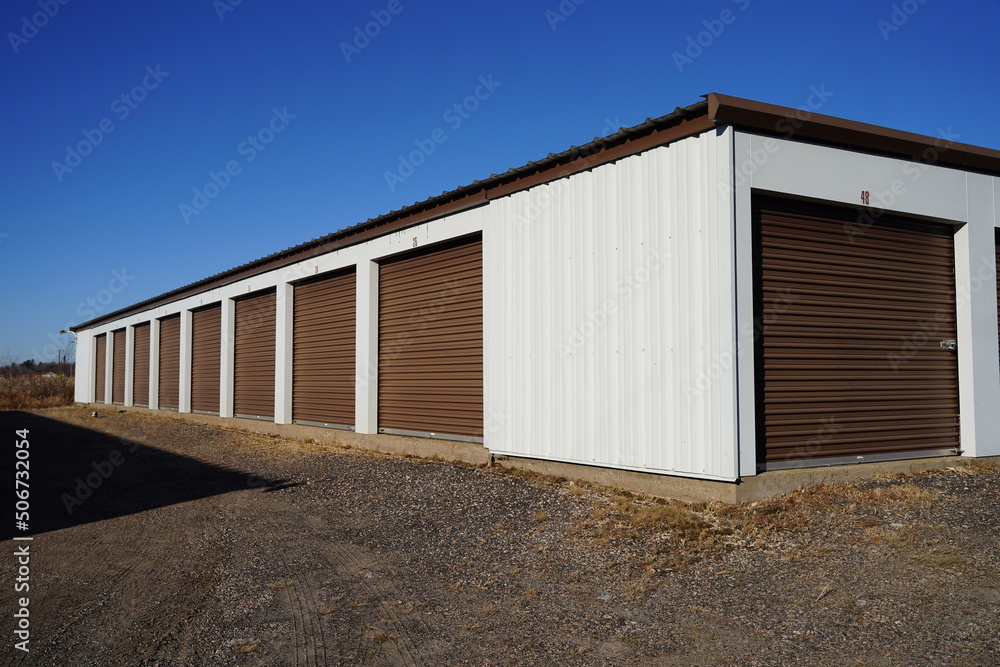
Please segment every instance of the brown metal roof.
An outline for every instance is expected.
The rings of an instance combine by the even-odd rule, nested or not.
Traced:
[[[931,155],[935,164],[958,167],[1000,176],[1000,151],[945,140],[834,117],[714,93],[707,96],[709,108],[708,115],[716,124],[731,125],[750,130],[798,139],[804,139],[863,151],[928,161],[925,151],[936,150]]]
[[[718,125],[731,125],[764,133],[788,136],[787,124],[794,120],[794,138],[811,140],[873,152],[917,159],[929,147],[938,147],[937,163],[1000,175],[1000,151],[955,143],[943,151],[933,138],[812,113],[806,114],[797,110],[713,93],[705,100],[604,137],[487,178],[270,255],[72,327],[73,332],[86,329],[294,263],[487,202],[543,183],[552,181],[707,131]]]

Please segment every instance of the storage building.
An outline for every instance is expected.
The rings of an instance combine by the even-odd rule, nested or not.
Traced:
[[[537,460],[725,482],[749,479],[778,469],[960,455],[1000,456],[1000,345],[996,267],[1000,246],[1000,152],[959,143],[949,128],[933,138],[712,93],[697,104],[222,273],[77,326],[76,400],[349,430],[376,440],[391,435],[456,440],[508,459]]]

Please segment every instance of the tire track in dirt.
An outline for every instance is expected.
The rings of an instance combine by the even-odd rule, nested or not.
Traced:
[[[286,554],[293,551],[298,559],[307,554],[311,546],[318,542],[315,531],[310,531],[308,539],[300,538],[301,533],[292,534],[284,541],[269,540],[268,552],[279,560],[290,584],[282,590],[296,630],[294,636],[296,665],[327,665],[325,649],[327,639],[320,619],[321,605],[317,597],[317,587],[313,585],[303,585],[303,580],[311,579],[314,572],[303,572],[292,566]],[[300,513],[270,493],[247,503],[241,508],[245,511],[252,508],[252,520],[265,526],[267,535],[288,534],[289,526],[295,525]],[[357,658],[364,658],[369,652],[363,641]],[[265,502],[270,507],[261,507]],[[324,647],[317,652],[317,646]]]
[[[286,577],[291,583],[283,589],[284,598],[297,631],[295,638],[295,665],[327,665],[326,645],[328,640],[321,618],[322,604],[317,595],[316,569],[305,573],[292,564],[291,559],[320,559],[321,564],[355,587],[360,588],[366,598],[375,602],[371,608],[382,612],[390,622],[391,627],[383,631],[373,626],[358,639],[356,662],[373,662],[402,665],[406,667],[421,667],[425,664],[407,626],[416,626],[425,637],[432,631],[419,618],[402,614],[395,603],[399,598],[398,589],[386,583],[385,576],[376,576],[372,569],[378,565],[376,559],[363,547],[340,541],[322,518],[315,515],[303,515],[301,510],[276,497],[277,492],[256,491],[256,499],[244,493],[240,507],[241,520],[261,526],[265,535],[286,535],[287,539],[280,541],[270,538],[259,544],[278,560]],[[382,632],[377,643],[376,632]]]
[[[195,572],[182,572],[177,577],[175,563],[191,556],[185,545],[178,545],[175,536],[184,535],[192,516],[168,508],[155,511],[152,517],[125,516],[112,519],[120,525],[96,535],[84,525],[42,535],[37,541],[42,558],[37,577],[44,587],[36,597],[37,615],[41,620],[36,647],[38,654],[76,642],[76,650],[98,655],[105,664],[121,664],[121,647],[128,647],[129,662],[146,660],[175,633],[182,620],[164,625],[162,617],[175,618],[170,614],[162,614],[167,607],[196,608],[205,594],[189,584]],[[109,620],[81,640],[77,629],[95,615]],[[56,657],[68,659],[73,656],[56,651]],[[116,611],[108,616],[109,608]]]
[[[353,573],[367,571],[365,576],[357,578],[372,597],[379,600],[382,610],[391,622],[393,629],[398,629],[399,635],[385,633],[389,640],[383,643],[394,648],[400,664],[410,667],[421,667],[424,663],[406,627],[412,621],[419,626],[425,624],[400,613],[393,601],[399,599],[399,593],[395,586],[388,585],[385,577],[369,576],[371,565],[371,555],[366,549],[349,543],[328,541],[324,550],[328,564],[348,577]],[[330,535],[331,531],[323,519],[315,515],[305,515],[303,522],[318,533]]]
[[[288,524],[271,518],[273,495],[263,495],[260,490],[249,490],[235,496],[220,518],[230,524],[229,529],[237,532],[252,542],[243,547],[236,545],[235,549],[242,551],[242,556],[259,557],[268,568],[268,576],[274,579],[268,586],[276,591],[274,596],[291,625],[291,647],[286,658],[297,667],[307,667],[327,664],[325,649],[326,638],[319,620],[320,608],[312,586],[301,580],[310,573],[295,567],[288,559],[289,543],[272,537],[288,530]],[[246,526],[253,526],[252,534],[246,531]]]
[[[294,583],[282,589],[283,596],[293,617],[293,625],[298,630],[293,637],[307,639],[312,636],[314,641],[295,641],[295,665],[327,665],[327,660],[325,650],[326,638],[319,620],[320,608],[310,581],[301,582],[297,578]],[[285,570],[292,571],[288,562],[280,556]]]

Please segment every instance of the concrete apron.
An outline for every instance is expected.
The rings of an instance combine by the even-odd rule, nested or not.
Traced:
[[[969,457],[953,456],[774,471],[766,472],[734,482],[723,482],[578,464],[509,456],[494,456],[481,444],[386,434],[359,434],[352,431],[295,424],[276,424],[270,421],[200,414],[101,404],[80,404],[98,412],[125,411],[148,414],[264,434],[392,454],[441,459],[475,465],[494,465],[589,482],[642,494],[691,502],[710,502],[741,503],[784,494],[806,485],[825,483],[832,484],[856,481],[884,474],[913,473],[959,466],[973,459]],[[987,458],[1000,463],[1000,456]]]

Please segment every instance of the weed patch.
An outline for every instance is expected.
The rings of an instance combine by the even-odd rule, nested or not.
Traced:
[[[70,405],[74,402],[74,381],[73,377],[53,376],[20,376],[18,377],[0,378],[0,410],[12,410],[35,409],[58,407]]]

